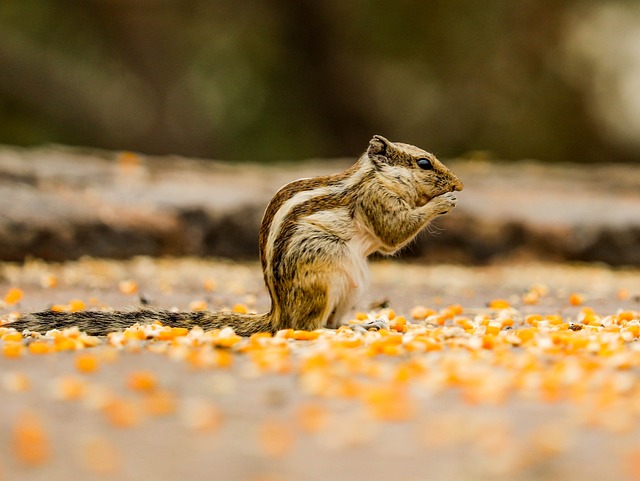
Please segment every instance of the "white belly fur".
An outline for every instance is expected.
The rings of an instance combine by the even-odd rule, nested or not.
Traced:
[[[339,326],[342,319],[352,308],[359,300],[368,287],[369,283],[369,272],[367,262],[367,256],[375,250],[372,242],[367,234],[362,234],[358,233],[347,243],[348,255],[341,264],[340,269],[336,273],[331,283],[330,293],[330,304],[333,305],[334,316],[330,319],[328,327],[335,328]]]

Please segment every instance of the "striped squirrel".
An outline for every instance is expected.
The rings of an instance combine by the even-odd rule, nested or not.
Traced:
[[[272,332],[286,328],[312,330],[323,327],[338,327],[343,316],[352,308],[368,281],[367,257],[374,252],[393,254],[411,241],[436,216],[450,211],[456,204],[455,192],[463,189],[461,181],[433,155],[412,145],[391,142],[377,135],[372,138],[366,151],[350,169],[338,174],[294,181],[281,188],[269,203],[263,217],[259,234],[260,257],[265,282],[271,298],[271,309],[265,314],[243,314],[232,312],[176,312],[146,308],[120,311],[85,311],[70,313],[48,310],[24,315],[6,327],[39,332],[76,326],[91,335],[105,335],[109,332],[126,328],[137,322],[147,323],[159,320],[166,326],[181,327],[200,326],[206,330],[229,326],[238,334],[244,336],[263,331]]]

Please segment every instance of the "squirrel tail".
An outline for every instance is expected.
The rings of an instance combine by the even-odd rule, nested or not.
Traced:
[[[259,332],[275,332],[269,313],[261,314],[242,314],[234,312],[221,312],[191,311],[175,312],[166,310],[146,309],[135,309],[137,310],[60,312],[48,310],[23,315],[18,319],[3,326],[14,328],[19,331],[25,330],[42,333],[55,329],[60,330],[76,326],[82,331],[94,336],[104,336],[111,332],[123,330],[136,323],[146,324],[158,321],[167,326],[189,328],[199,326],[206,330],[230,326],[239,336],[247,336]]]

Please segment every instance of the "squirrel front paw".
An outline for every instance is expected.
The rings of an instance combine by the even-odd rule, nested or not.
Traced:
[[[439,215],[445,214],[452,210],[456,206],[457,202],[457,198],[454,192],[448,192],[441,195],[437,196],[432,199],[430,203],[432,208]]]

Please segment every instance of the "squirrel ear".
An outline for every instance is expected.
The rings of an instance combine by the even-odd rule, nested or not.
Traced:
[[[390,147],[392,143],[385,138],[379,135],[374,135],[369,144],[368,151],[368,155],[385,155]]]

